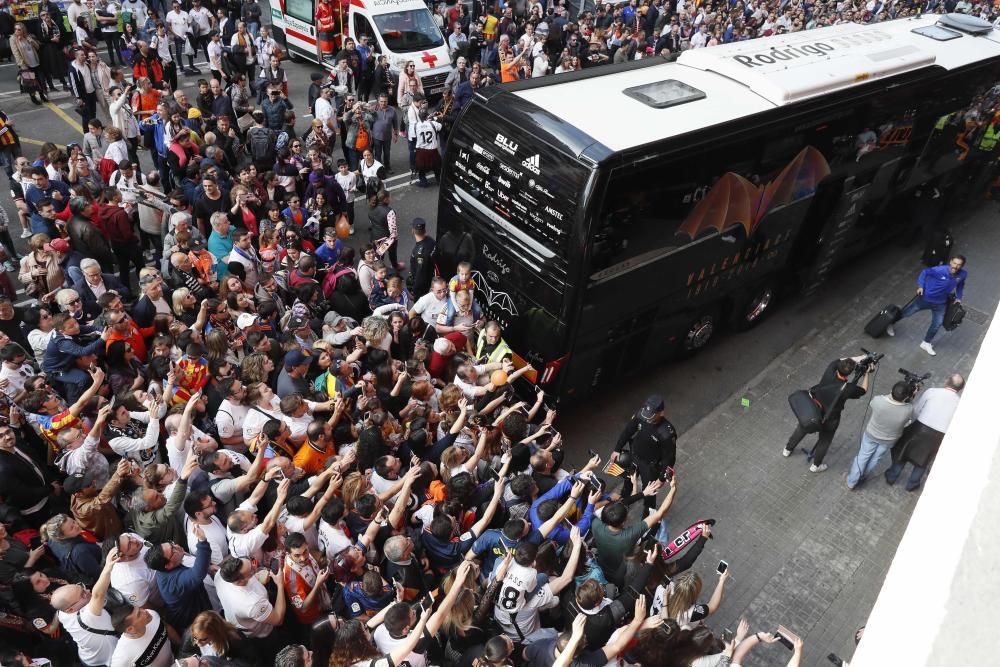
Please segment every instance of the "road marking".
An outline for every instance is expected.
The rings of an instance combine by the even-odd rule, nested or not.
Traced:
[[[45,142],[35,139],[20,136],[19,138],[22,143],[26,143],[34,145],[42,146],[46,144],[52,142]],[[65,148],[65,145],[55,144],[58,148],[63,149]]]
[[[51,102],[50,102],[45,105],[58,116],[63,119],[66,123],[78,133],[82,135],[84,131],[80,123],[75,120],[58,106]]]

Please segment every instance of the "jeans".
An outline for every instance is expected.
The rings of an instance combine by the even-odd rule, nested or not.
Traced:
[[[920,487],[923,475],[926,471],[925,467],[914,465],[912,471],[905,487],[907,491],[912,491]],[[905,462],[901,461],[890,466],[885,473],[885,479],[890,485],[895,484],[903,470]]]
[[[373,157],[383,165],[387,171],[391,169],[391,165],[390,161],[392,138],[384,141],[374,140],[373,145]]]
[[[900,319],[908,317],[921,310],[930,310],[932,314],[931,323],[924,337],[924,342],[930,343],[942,325],[948,303],[932,303],[925,300],[923,296],[919,296],[903,309]]]
[[[865,432],[862,435],[860,449],[851,465],[847,481],[847,486],[852,489],[858,484],[868,478],[880,462],[893,443],[876,439]]]
[[[823,423],[818,434],[818,440],[810,455],[813,465],[819,466],[823,461],[831,443],[834,435],[839,425],[839,416]],[[807,433],[800,426],[796,426],[796,429],[790,437],[785,447],[786,450],[793,451]]]
[[[409,157],[409,166],[411,173],[416,171],[416,139],[408,139]],[[386,165],[387,170],[389,165]]]

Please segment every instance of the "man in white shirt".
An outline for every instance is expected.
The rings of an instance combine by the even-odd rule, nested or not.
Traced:
[[[944,387],[926,389],[914,403],[913,416],[914,421],[904,429],[903,434],[893,447],[891,452],[893,463],[885,472],[885,479],[890,485],[895,484],[907,462],[912,463],[913,469],[906,485],[906,491],[914,491],[920,487],[924,475],[937,453],[960,401],[960,392],[964,389],[965,381],[962,375],[954,372],[947,380]]]
[[[190,15],[182,9],[179,0],[174,0],[172,4],[173,9],[164,16],[164,21],[169,28],[174,46],[174,61],[180,65],[183,61],[183,57],[189,36],[192,31],[192,20]],[[201,74],[200,70],[194,67],[193,54],[188,56],[189,67],[183,70],[184,74],[191,75]]]
[[[218,565],[229,556],[228,535],[225,527],[216,515],[217,502],[208,491],[191,491],[184,500],[184,509],[187,517],[185,524],[189,552],[193,552],[199,540],[194,530],[195,525],[199,525],[212,550],[211,561],[212,565]]]
[[[442,335],[455,330],[455,328],[438,323],[439,315],[447,313],[449,303],[447,281],[439,276],[432,279],[430,291],[419,298],[413,305],[408,314],[409,319],[419,315],[428,326],[434,326],[437,332]]]
[[[260,562],[265,562],[265,555],[262,548],[270,532],[275,526],[288,494],[291,483],[291,479],[283,479],[278,486],[277,498],[269,513],[258,524],[256,512],[257,505],[266,493],[268,485],[266,480],[259,482],[250,498],[229,516],[227,523],[227,533],[230,554],[238,558],[250,558]]]
[[[130,412],[125,405],[117,405],[112,412],[112,417],[107,428],[108,443],[112,450],[120,456],[130,458],[139,463],[143,470],[150,464],[159,462],[158,441],[160,426],[160,403],[154,399],[150,402],[149,410],[141,412]]]
[[[192,0],[191,7],[189,14],[193,37],[193,45],[196,52],[200,48],[205,50],[206,58],[208,58],[207,46],[209,39],[209,34],[212,29],[215,20],[210,10],[202,6],[201,0]]]
[[[268,575],[277,587],[277,594],[275,604],[270,603],[266,589],[259,579],[249,559],[243,558],[230,558],[223,561],[215,578],[217,591],[224,610],[226,619],[245,635],[252,638],[265,638],[271,634],[274,627],[283,623],[286,610],[286,601],[283,577],[280,573]]]
[[[87,666],[101,666],[110,664],[118,642],[118,636],[110,614],[104,607],[110,583],[111,571],[117,560],[117,549],[112,549],[107,556],[101,573],[90,592],[82,584],[68,584],[60,587],[52,595],[50,602],[51,606],[56,609],[60,625],[66,630],[76,643],[80,661]]]
[[[137,606],[156,606],[159,602],[159,594],[155,581],[155,572],[149,569],[143,558],[151,545],[136,533],[122,533],[117,539],[117,547],[118,559],[111,571],[111,585],[124,596],[130,604]]]
[[[173,659],[172,648],[167,633],[167,625],[157,612],[138,607],[132,607],[128,614],[120,618],[121,612],[114,614],[115,627],[121,634],[110,663],[110,667],[133,667],[137,665],[152,667],[169,667]]]
[[[0,348],[0,358],[2,362],[0,366],[0,390],[13,401],[20,401],[26,393],[24,387],[26,380],[35,376],[35,371],[31,364],[26,362],[27,353],[22,346],[16,343],[9,343]]]
[[[337,128],[337,121],[335,109],[333,103],[334,91],[332,85],[326,85],[321,88],[320,95],[316,100],[314,104],[315,108],[315,118],[321,122],[327,137],[331,137]]]
[[[246,444],[243,439],[243,424],[250,408],[244,404],[247,389],[238,378],[227,378],[219,384],[219,391],[225,396],[216,413],[215,420],[221,443],[224,447],[234,448],[240,451],[246,451]]]

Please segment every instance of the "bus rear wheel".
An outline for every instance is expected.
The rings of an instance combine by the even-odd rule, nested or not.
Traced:
[[[712,312],[703,312],[693,319],[689,325],[680,346],[680,352],[681,356],[689,356],[695,354],[706,346],[712,338],[717,327],[717,315]]]
[[[766,280],[738,294],[733,307],[730,324],[734,330],[739,331],[749,330],[761,322],[774,309],[777,296],[776,284],[771,280]]]

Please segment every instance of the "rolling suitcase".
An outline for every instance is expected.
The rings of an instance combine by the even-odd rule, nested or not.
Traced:
[[[797,390],[788,397],[789,404],[798,421],[801,428],[807,433],[815,433],[820,429],[823,419],[823,412],[822,407],[818,401],[816,401],[808,390]]]
[[[890,304],[885,307],[874,317],[867,323],[864,329],[865,333],[874,338],[879,338],[885,335],[888,327],[898,321],[901,317],[902,309],[894,304]]]
[[[965,310],[961,303],[955,301],[951,301],[948,306],[945,313],[942,325],[945,330],[952,331],[958,327],[964,319],[965,314]]]

